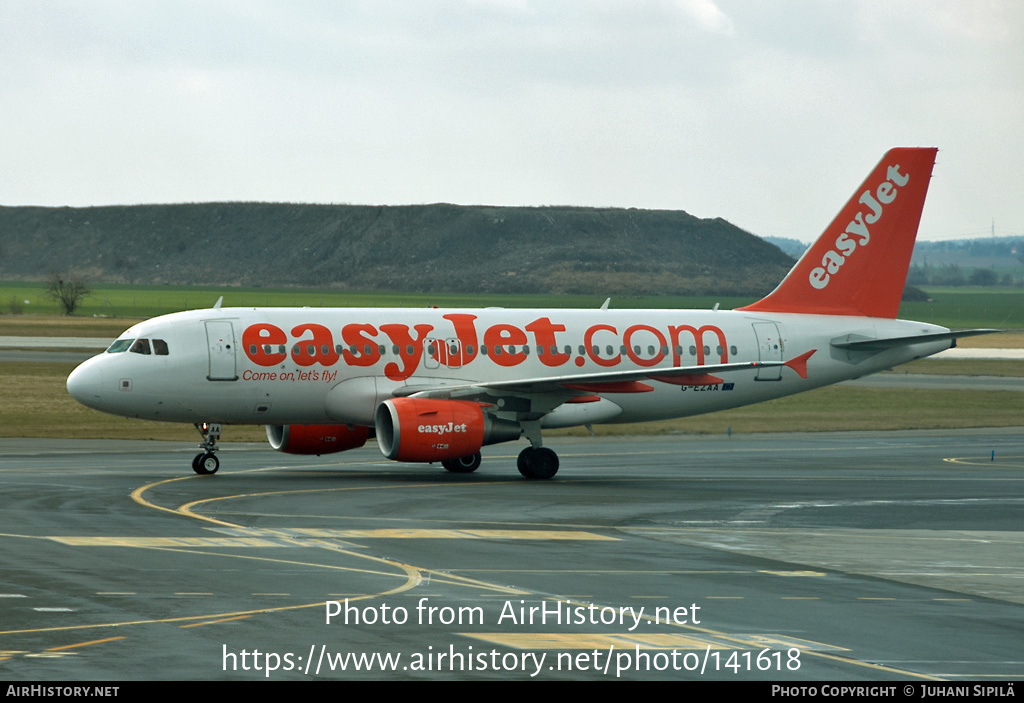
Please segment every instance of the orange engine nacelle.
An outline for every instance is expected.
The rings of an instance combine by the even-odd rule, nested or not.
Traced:
[[[268,439],[273,449],[289,454],[319,455],[345,451],[363,446],[370,434],[370,428],[361,426],[333,425],[267,425],[266,430]]]
[[[400,398],[385,401],[378,406],[375,418],[376,436],[382,453],[389,459],[412,462],[430,462],[461,458],[475,454],[484,445],[518,438],[521,432],[517,423],[492,419],[485,415],[480,405],[476,402],[411,398]]]

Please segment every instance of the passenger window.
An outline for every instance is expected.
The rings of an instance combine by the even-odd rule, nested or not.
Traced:
[[[135,353],[147,355],[151,354],[150,346],[148,339],[141,338],[137,340],[132,346],[129,351]]]
[[[153,339],[152,342],[153,349],[156,355],[169,355],[169,352],[167,344],[164,340],[158,339]]]

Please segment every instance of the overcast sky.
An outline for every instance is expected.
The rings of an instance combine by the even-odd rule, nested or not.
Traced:
[[[994,218],[997,235],[1024,234],[1024,2],[1009,0],[823,2],[819,0],[526,0],[286,1],[0,0],[0,205],[89,205],[221,201],[399,204],[573,205],[681,209],[701,217],[722,217],[756,234],[814,239],[890,146],[937,146],[940,150],[921,230],[924,240],[988,234]]]

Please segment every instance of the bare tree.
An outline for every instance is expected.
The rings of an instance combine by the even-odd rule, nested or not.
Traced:
[[[47,295],[59,303],[65,315],[73,315],[80,304],[82,299],[92,293],[91,287],[84,277],[77,275],[65,275],[54,271],[47,280]]]

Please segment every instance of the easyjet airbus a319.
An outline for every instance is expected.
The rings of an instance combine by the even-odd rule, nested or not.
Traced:
[[[735,310],[653,310],[483,309],[213,308],[166,315],[132,326],[102,354],[78,366],[66,381],[69,393],[85,406],[127,417],[196,424],[204,439],[191,467],[199,474],[212,474],[220,467],[216,452],[222,424],[264,424],[272,448],[297,454],[322,454],[358,448],[374,435],[384,457],[402,462],[439,462],[451,472],[473,472],[481,463],[481,446],[526,438],[531,443],[518,454],[518,471],[528,478],[551,478],[559,468],[558,456],[542,444],[543,429],[655,420],[706,413],[781,397],[883,370],[954,346],[957,337],[993,330],[952,331],[935,325],[896,319],[936,152],[934,148],[897,148],[889,151],[818,239],[775,290],[762,300]]]

